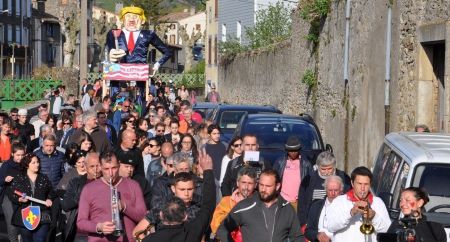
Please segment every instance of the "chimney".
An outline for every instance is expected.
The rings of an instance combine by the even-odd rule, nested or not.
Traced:
[[[190,16],[195,15],[196,11],[195,7],[192,6],[190,9]]]

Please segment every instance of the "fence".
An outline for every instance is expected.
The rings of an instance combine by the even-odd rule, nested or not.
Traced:
[[[47,93],[51,88],[55,88],[63,82],[56,80],[21,80],[4,80],[0,81],[0,98],[5,101],[35,101],[43,99]]]

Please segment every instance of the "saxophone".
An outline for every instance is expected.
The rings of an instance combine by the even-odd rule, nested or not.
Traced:
[[[121,221],[119,207],[120,200],[119,193],[117,187],[113,186],[112,182],[112,178],[110,178],[109,183],[111,194],[111,207],[112,221],[115,225],[115,230],[112,235],[119,236],[123,235],[123,227]]]

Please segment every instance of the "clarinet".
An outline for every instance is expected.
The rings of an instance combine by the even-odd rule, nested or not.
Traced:
[[[118,189],[112,185],[112,178],[110,178],[109,182],[111,193],[111,207],[112,217],[112,221],[115,225],[115,230],[112,234],[116,236],[120,236],[124,233],[123,228],[121,221],[119,207],[119,198],[120,200]]]

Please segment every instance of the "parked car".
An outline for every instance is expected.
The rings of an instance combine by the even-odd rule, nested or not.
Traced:
[[[197,112],[201,115],[204,120],[208,120],[211,116],[214,110],[220,104],[208,102],[202,102],[200,103],[196,103],[192,106],[193,110]]]
[[[246,134],[253,134],[258,138],[259,150],[264,160],[268,160],[274,163],[278,158],[282,157],[286,154],[285,147],[286,142],[289,136],[296,135],[301,142],[302,146],[301,155],[314,164],[318,154],[326,149],[332,150],[330,145],[324,146],[324,144],[320,132],[313,119],[308,115],[297,116],[282,114],[250,114],[243,116],[234,134],[237,135],[242,136]]]
[[[430,200],[425,206],[426,211],[425,215],[429,221],[434,221],[444,225],[448,239],[450,235],[450,190],[448,184],[450,184],[450,134],[446,133],[411,133],[401,132],[399,133],[391,133],[386,136],[374,164],[372,188],[373,192],[383,199],[388,210],[391,219],[398,219],[400,215],[400,210],[399,203],[401,190],[411,186],[423,188],[428,193]]]
[[[268,105],[264,106],[252,105],[239,105],[219,104],[212,114],[210,120],[214,123],[219,125],[222,131],[221,140],[227,143],[230,141],[237,126],[242,117],[247,114],[268,113],[276,113],[281,114],[280,110],[273,106]]]

